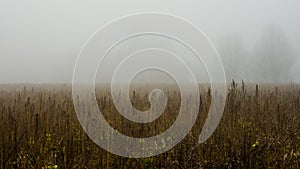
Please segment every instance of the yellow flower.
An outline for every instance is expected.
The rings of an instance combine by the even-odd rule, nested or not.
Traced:
[[[253,145],[252,143],[252,147],[255,147],[259,145],[259,142],[257,140]]]

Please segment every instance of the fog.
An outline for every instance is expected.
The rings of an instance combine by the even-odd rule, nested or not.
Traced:
[[[79,1],[49,1],[45,2],[28,0],[29,1],[0,1],[0,83],[71,83],[74,66],[80,50],[90,36],[101,27],[112,20],[123,16],[141,12],[158,12],[167,13],[179,16],[193,23],[207,35],[216,47],[224,65],[228,82],[232,79],[241,80],[248,82],[300,82],[300,21],[300,1],[261,1],[257,0],[239,1],[212,1],[202,2],[176,1],[172,0],[160,1],[99,1],[95,2]],[[199,66],[196,74],[198,80],[203,82],[207,78],[205,74],[201,74],[203,67]],[[144,74],[152,81],[157,77],[164,80],[165,76],[152,74]],[[107,67],[114,63],[113,55],[108,63]],[[102,81],[107,81],[110,77],[104,77]],[[173,67],[177,63],[168,63]],[[193,69],[197,69],[197,65],[192,65]],[[100,72],[105,76],[106,72]],[[146,80],[140,77],[140,81]]]

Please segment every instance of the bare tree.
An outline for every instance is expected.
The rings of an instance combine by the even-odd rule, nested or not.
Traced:
[[[242,79],[245,75],[245,69],[243,69],[243,65],[244,65],[243,61],[243,57],[244,53],[242,47],[241,41],[238,35],[234,34],[235,35],[230,34],[230,35],[225,36],[220,40],[219,47],[219,51],[221,59],[223,63],[227,80],[228,81],[234,80],[238,80]]]
[[[256,57],[258,57],[256,65],[257,65],[257,76],[261,78],[258,79],[267,82],[285,82],[288,80],[288,76],[290,68],[293,63],[295,59],[292,52],[291,48],[283,32],[280,27],[281,26],[275,25],[270,25],[265,28],[262,35],[255,53]]]

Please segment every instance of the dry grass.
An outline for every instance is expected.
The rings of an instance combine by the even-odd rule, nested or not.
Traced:
[[[70,86],[66,85],[1,85],[0,92],[0,164],[1,168],[139,168],[264,168],[300,168],[300,86],[295,84],[285,85],[271,85],[257,86],[253,84],[246,85],[233,83],[229,89],[225,111],[220,124],[211,138],[206,142],[202,144],[197,143],[200,131],[208,111],[210,98],[208,86],[201,86],[201,102],[198,119],[189,135],[179,144],[168,152],[151,158],[135,159],[120,157],[107,152],[92,142],[83,131],[77,119],[73,106]],[[97,97],[100,108],[107,119],[114,128],[127,135],[137,137],[144,137],[158,134],[168,128],[174,121],[178,112],[180,100],[180,94],[176,87],[165,86],[169,100],[165,113],[155,122],[143,125],[130,122],[117,113],[107,89],[97,89]],[[140,110],[146,110],[150,106],[147,100],[147,90],[141,86],[132,90],[131,94],[133,105]]]

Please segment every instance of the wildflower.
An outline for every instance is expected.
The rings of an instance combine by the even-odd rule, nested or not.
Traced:
[[[259,143],[257,140],[253,145],[252,143],[252,147],[256,147],[260,144]]]

